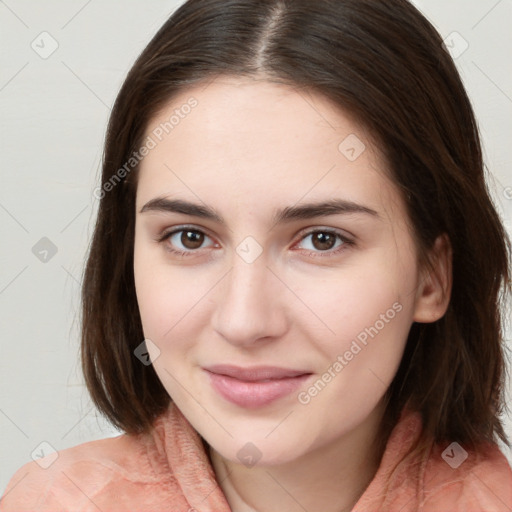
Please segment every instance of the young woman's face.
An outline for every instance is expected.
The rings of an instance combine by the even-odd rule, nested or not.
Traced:
[[[324,98],[270,82],[224,78],[192,88],[173,99],[148,126],[137,191],[134,261],[136,291],[144,331],[154,368],[170,396],[198,432],[225,458],[244,463],[248,455],[260,465],[286,463],[317,449],[324,448],[358,429],[382,404],[381,400],[398,369],[412,321],[421,321],[421,276],[404,206],[395,186],[384,175],[384,163],[362,128]],[[266,366],[284,369],[275,373],[254,373],[237,379],[207,371],[216,365],[231,365],[244,369]],[[308,206],[329,202],[338,205],[332,209]]]

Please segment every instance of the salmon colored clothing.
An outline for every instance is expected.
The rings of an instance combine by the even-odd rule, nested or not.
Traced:
[[[101,512],[121,511],[230,512],[230,507],[215,478],[214,472],[200,437],[176,406],[172,402],[166,413],[157,419],[150,434],[131,435],[125,434],[116,437],[88,442],[58,452],[58,458],[45,470],[35,462],[26,463],[12,476],[0,505],[0,512],[46,511]],[[399,421],[392,432],[375,476],[352,510],[356,512],[370,511],[431,512],[510,512],[512,508],[512,471],[504,455],[496,444],[483,444],[480,451],[469,455],[457,468],[453,468],[462,452],[456,447],[445,454],[451,465],[441,457],[446,446],[433,445],[430,451],[416,461],[402,460],[408,449],[420,433],[421,421],[419,413],[404,410]]]

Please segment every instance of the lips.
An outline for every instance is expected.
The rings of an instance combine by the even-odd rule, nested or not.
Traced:
[[[306,371],[267,366],[244,368],[227,365],[215,365],[204,369],[209,378],[212,388],[224,399],[240,407],[247,408],[255,408],[262,407],[287,396],[294,392],[310,378],[312,374]]]
[[[212,366],[206,367],[204,369],[212,373],[223,375],[244,381],[250,382],[270,380],[290,378],[311,373],[305,370],[296,370],[283,368],[272,366],[259,366],[248,368],[244,368],[231,365],[216,365]]]

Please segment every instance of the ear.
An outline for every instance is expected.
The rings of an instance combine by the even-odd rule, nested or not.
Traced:
[[[422,270],[421,279],[416,294],[416,302],[413,320],[422,323],[427,323],[434,322],[443,317],[446,312],[450,300],[452,284],[452,248],[448,235],[444,233],[436,239],[430,255],[434,266],[433,270],[426,268]]]

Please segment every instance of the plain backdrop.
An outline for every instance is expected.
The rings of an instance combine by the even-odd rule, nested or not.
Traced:
[[[181,2],[166,0],[45,0],[0,0],[0,139],[1,143],[0,164],[0,314],[1,330],[0,387],[0,494],[15,470],[42,450],[59,450],[91,440],[119,434],[94,409],[83,384],[78,357],[78,319],[80,280],[97,208],[92,191],[98,185],[103,139],[111,106],[129,68],[153,35]],[[445,38],[463,78],[479,120],[491,188],[496,205],[510,233],[512,214],[512,75],[510,67],[512,44],[512,0],[419,0],[415,2]],[[512,419],[507,416],[507,431],[512,436]],[[502,446],[503,451],[512,463],[512,453]]]

